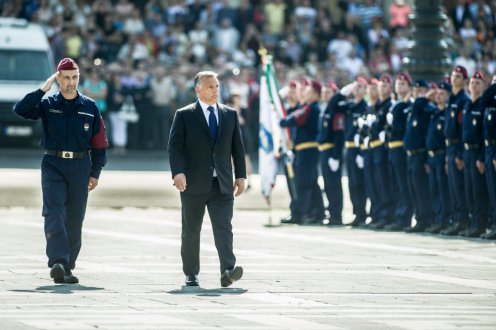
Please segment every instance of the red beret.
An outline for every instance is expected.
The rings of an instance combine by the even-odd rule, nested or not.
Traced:
[[[388,74],[384,74],[380,77],[379,81],[381,81],[385,83],[392,84],[392,80],[391,76],[387,75]]]
[[[479,70],[478,70],[473,74],[472,78],[477,79],[479,79],[483,81],[484,83],[485,81],[485,79],[483,73]]]
[[[74,70],[78,69],[78,66],[74,60],[70,58],[63,58],[59,63],[57,67],[57,71],[66,70]]]
[[[397,77],[397,80],[401,80],[406,81],[411,87],[412,83],[412,79],[409,74],[402,72],[403,73],[399,73]]]
[[[321,92],[322,87],[321,85],[318,81],[312,80],[310,81],[310,85],[319,95]]]
[[[436,83],[434,82],[429,82],[429,85],[430,89],[437,89],[438,87]]]
[[[300,80],[300,84],[304,86],[308,86],[311,85],[311,80],[307,78],[303,77],[305,78],[303,78]]]
[[[326,87],[331,89],[335,91],[336,90],[338,89],[337,85],[332,81],[327,81],[326,83]]]
[[[368,85],[368,82],[364,77],[360,76],[356,78],[356,82],[362,84],[366,86]]]
[[[463,75],[464,79],[468,79],[468,73],[466,68],[460,65],[457,65],[454,69],[453,71],[456,72],[461,73]]]
[[[299,83],[295,80],[290,80],[288,84],[289,87],[292,88],[296,88],[298,84]]]

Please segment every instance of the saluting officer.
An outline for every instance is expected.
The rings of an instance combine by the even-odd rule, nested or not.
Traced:
[[[492,85],[484,92],[482,102],[485,108],[483,127],[483,132],[485,147],[485,164],[486,178],[490,200],[490,218],[491,222],[490,231],[481,237],[492,240],[496,239],[496,74],[492,79]]]
[[[366,204],[367,196],[365,190],[363,168],[363,157],[360,153],[360,138],[358,128],[358,120],[366,111],[367,105],[364,99],[368,83],[364,77],[358,77],[355,82],[342,88],[340,93],[346,96],[351,93],[355,96],[350,102],[346,116],[345,141],[345,146],[347,150],[346,157],[346,165],[348,177],[348,184],[349,192],[355,218],[352,222],[363,223],[367,219]]]
[[[394,208],[394,219],[392,223],[384,227],[385,230],[396,231],[400,231],[411,226],[411,220],[413,213],[413,208],[407,180],[407,158],[403,140],[405,135],[407,119],[412,104],[411,97],[411,91],[412,81],[410,76],[406,73],[399,73],[395,81],[395,90],[398,99],[393,105],[387,115],[388,126],[389,130],[388,138],[389,160],[391,165],[392,175],[392,180],[394,183],[394,194],[396,201]]]
[[[404,140],[404,147],[407,153],[407,177],[409,181],[410,194],[415,211],[416,225],[412,227],[405,229],[406,232],[421,232],[426,230],[431,224],[434,217],[434,213],[430,197],[427,169],[427,158],[426,139],[427,129],[429,125],[430,116],[436,109],[434,105],[430,100],[435,94],[434,90],[429,91],[429,84],[424,80],[419,80],[415,82],[413,91],[415,100],[413,104],[408,118]]]
[[[456,235],[467,228],[469,218],[464,189],[463,166],[463,146],[461,142],[462,136],[462,112],[466,104],[470,99],[464,88],[468,79],[468,74],[466,69],[462,66],[456,66],[453,70],[450,77],[452,88],[452,92],[446,109],[444,130],[447,154],[448,182],[453,213],[452,222],[451,226],[445,230],[440,234],[449,235]]]
[[[295,173],[297,193],[296,205],[292,216],[292,222],[303,224],[321,224],[325,216],[321,190],[318,184],[318,164],[319,154],[317,138],[318,130],[318,124],[320,113],[319,103],[321,92],[321,84],[313,79],[304,91],[305,99],[305,103],[300,109],[296,110],[280,121],[280,127],[296,127],[294,140],[295,158]]]
[[[380,217],[369,224],[369,227],[373,229],[380,229],[391,223],[393,216],[393,203],[390,178],[390,170],[388,160],[388,151],[386,147],[386,116],[392,104],[391,98],[392,92],[392,78],[388,75],[384,74],[380,77],[378,86],[379,96],[379,101],[376,105],[376,114],[374,122],[370,126],[370,140],[365,143],[371,151],[374,162],[374,177],[376,181],[376,186],[380,202]]]
[[[426,146],[428,150],[429,181],[429,185],[435,216],[432,226],[426,229],[426,232],[433,233],[439,233],[444,230],[449,226],[452,215],[451,203],[448,186],[448,180],[446,170],[446,147],[443,128],[445,123],[445,117],[447,102],[452,90],[450,84],[446,82],[439,83],[435,98],[437,107],[436,111],[432,113],[430,120],[426,138]]]
[[[34,120],[41,119],[43,130],[40,144],[45,150],[41,165],[43,200],[43,215],[45,219],[44,227],[46,239],[46,251],[48,258],[48,265],[51,269],[50,274],[55,283],[78,283],[79,279],[72,274],[81,246],[82,223],[85,215],[88,193],[97,186],[100,173],[106,162],[106,148],[108,144],[102,117],[94,101],[78,92],[79,70],[75,60],[68,58],[63,58],[58,65],[56,73],[49,77],[41,88],[26,95],[14,108],[15,113],[24,118]],[[53,96],[43,97],[50,89],[55,79],[59,85],[61,91]]]
[[[458,234],[467,237],[479,237],[486,232],[488,221],[488,194],[484,174],[485,170],[484,161],[484,150],[483,127],[484,109],[481,96],[485,88],[485,81],[482,72],[476,71],[470,80],[469,84],[470,100],[465,106],[463,110],[462,133],[462,141],[464,149],[463,159],[464,165],[464,177],[466,200],[469,210],[470,216],[469,225],[467,229]]]

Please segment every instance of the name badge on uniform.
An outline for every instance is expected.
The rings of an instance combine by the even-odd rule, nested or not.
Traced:
[[[437,130],[441,130],[442,128],[442,127],[441,123],[438,123],[437,126]]]
[[[412,124],[413,124],[413,127],[416,127],[417,125],[417,120],[414,120]]]
[[[84,124],[84,129],[85,131],[89,131],[89,124],[87,123]]]

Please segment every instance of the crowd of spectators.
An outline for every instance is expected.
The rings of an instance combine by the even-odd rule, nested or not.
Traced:
[[[353,79],[358,75],[377,76],[385,72],[392,74],[398,73],[409,42],[409,15],[412,11],[412,1],[398,0],[381,1],[367,0],[346,1],[324,0],[151,0],[145,1],[117,0],[0,0],[0,16],[19,17],[41,24],[44,28],[52,46],[55,62],[66,56],[77,60],[82,71],[82,87],[84,92],[98,101],[111,132],[111,142],[117,152],[124,152],[125,148],[146,149],[163,149],[166,145],[169,128],[175,110],[195,100],[192,78],[201,69],[212,69],[220,74],[222,101],[229,104],[232,93],[240,98],[239,106],[243,108],[245,129],[251,132],[254,146],[258,133],[258,80],[261,60],[259,50],[262,45],[273,55],[281,84],[291,79],[306,76],[323,81],[331,79],[341,85]],[[445,25],[446,38],[450,45],[450,55],[453,63],[464,65],[470,74],[479,68],[491,75],[496,71],[495,23],[496,1],[478,0],[443,1],[443,8],[448,18]],[[122,109],[137,111],[137,115],[122,115]]]

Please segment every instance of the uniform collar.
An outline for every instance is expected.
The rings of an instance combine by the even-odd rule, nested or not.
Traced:
[[[64,101],[64,97],[62,95],[60,91],[58,93],[54,95],[54,97],[56,104],[60,104]],[[77,92],[77,96],[75,100],[75,103],[79,105],[81,105],[83,104],[83,100],[78,90]]]

